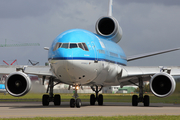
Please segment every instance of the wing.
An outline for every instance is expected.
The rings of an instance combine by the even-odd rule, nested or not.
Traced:
[[[123,65],[122,70],[117,76],[118,81],[119,80],[121,86],[129,85],[137,83],[139,83],[139,78],[142,78],[143,81],[150,81],[151,77],[156,74],[159,73],[164,72],[170,74],[172,76],[179,76],[180,74],[180,67],[168,67],[158,66],[150,67],[146,66],[144,67],[128,66],[124,66]]]
[[[23,71],[24,69],[24,73],[28,74],[37,75],[40,77],[45,76],[50,76],[48,77],[52,76],[56,77],[55,76],[51,71],[49,66],[27,66],[29,67],[24,67]]]
[[[27,74],[37,75],[37,76],[42,78],[44,76],[51,77],[49,76],[54,76],[54,74],[50,71],[50,67],[48,66],[11,66],[1,65],[0,68],[0,74],[3,75],[7,75],[14,72],[18,71],[22,71]]]
[[[152,56],[161,54],[170,52],[180,50],[180,48],[175,48],[173,49],[165,50],[156,52],[148,53],[134,56],[128,57],[127,56],[127,61],[131,61],[143,58]]]
[[[17,71],[16,68],[19,68],[23,66],[11,66],[5,65],[1,65],[0,68],[0,74],[2,75],[6,75]]]

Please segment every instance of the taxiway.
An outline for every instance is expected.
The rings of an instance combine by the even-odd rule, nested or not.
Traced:
[[[88,102],[83,102],[83,104],[81,108],[70,108],[69,106],[69,102],[63,102],[62,101],[61,106],[54,106],[52,102],[49,106],[42,106],[40,102],[0,102],[0,118],[4,118],[27,117],[66,117],[85,116],[116,116],[120,115],[124,116],[133,115],[180,115],[180,105],[178,104],[171,104],[155,103],[151,103],[149,107],[144,107],[142,103],[140,105],[136,107],[132,107],[130,103],[117,103],[105,102],[103,106],[97,106],[99,105],[91,106],[90,106]]]

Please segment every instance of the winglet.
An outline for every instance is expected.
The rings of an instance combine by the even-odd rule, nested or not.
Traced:
[[[109,0],[109,7],[108,16],[112,16],[113,6],[113,0]]]

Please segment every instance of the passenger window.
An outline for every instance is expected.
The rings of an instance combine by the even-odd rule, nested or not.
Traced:
[[[79,48],[83,49],[84,51],[84,49],[81,43],[78,43]]]
[[[118,57],[118,54],[111,52],[110,51],[110,56],[117,57]]]
[[[70,46],[70,48],[77,48],[77,44],[75,43],[71,43]]]
[[[103,50],[97,50],[100,52],[98,53],[105,54],[105,51]]]
[[[84,43],[82,43],[86,51],[89,51],[87,45]]]
[[[61,49],[62,48],[68,48],[69,43],[62,43]]]

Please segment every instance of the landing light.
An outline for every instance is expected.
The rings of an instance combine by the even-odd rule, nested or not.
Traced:
[[[79,88],[79,86],[76,86],[76,90],[80,89]]]

